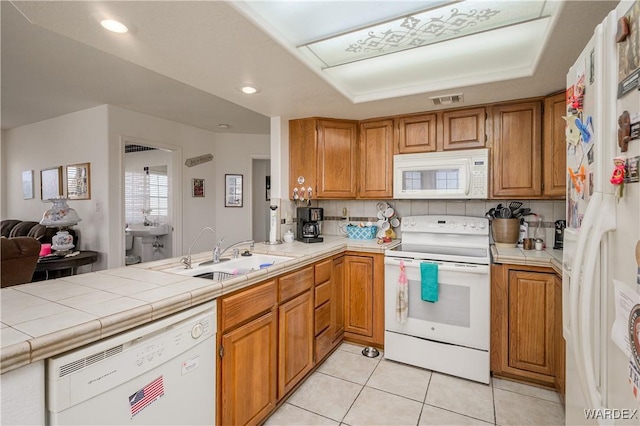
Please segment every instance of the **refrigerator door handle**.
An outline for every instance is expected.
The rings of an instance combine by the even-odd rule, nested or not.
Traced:
[[[587,386],[582,390],[593,408],[602,408],[602,398],[597,388],[593,355],[593,333],[589,326],[594,314],[591,309],[591,305],[596,287],[596,282],[595,278],[597,261],[601,243],[604,239],[606,234],[616,229],[616,206],[614,196],[606,193],[602,198],[601,204],[589,243],[586,248],[585,267],[582,289],[579,296],[579,323],[576,324],[580,342],[580,346],[576,346],[574,353],[583,358],[579,364],[584,367],[582,385]],[[596,313],[595,317],[601,317]],[[599,324],[594,325],[599,328]]]
[[[613,194],[607,194],[602,197],[601,208],[597,217],[591,239],[586,249],[585,267],[582,292],[580,292],[579,314],[580,340],[581,345],[575,348],[582,348],[573,352],[582,356],[582,366],[583,364],[586,383],[585,395],[591,403],[591,407],[602,407],[601,396],[597,389],[593,356],[593,334],[589,328],[590,320],[594,314],[591,310],[591,303],[596,284],[595,278],[596,264],[600,250],[600,245],[604,238],[605,234],[616,229],[616,206]]]
[[[582,345],[582,339],[580,335],[580,330],[578,326],[580,317],[580,283],[585,271],[583,271],[585,251],[593,228],[600,212],[600,205],[602,202],[602,193],[596,191],[593,195],[587,207],[579,232],[578,240],[576,244],[575,255],[571,267],[572,273],[570,277],[569,290],[569,325],[571,345],[574,349],[572,352],[576,368],[577,376],[580,386],[585,398],[589,398],[585,374],[584,360],[578,350]]]

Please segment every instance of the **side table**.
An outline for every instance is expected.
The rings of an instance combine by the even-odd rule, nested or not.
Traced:
[[[70,274],[68,275],[74,275],[78,267],[85,265],[91,264],[97,261],[98,252],[94,251],[85,250],[80,252],[77,255],[68,257],[48,258],[45,260],[41,258],[37,263],[34,274],[34,278],[36,278],[36,273],[41,272],[45,272],[45,280],[50,278],[50,272],[55,271],[60,271],[69,270]]]

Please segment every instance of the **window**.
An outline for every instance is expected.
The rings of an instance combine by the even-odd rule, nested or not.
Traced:
[[[145,218],[145,211],[148,220],[152,221],[165,222],[168,220],[169,192],[168,185],[167,166],[157,166],[153,167],[146,167],[141,171],[132,171],[130,170],[125,172],[125,217],[127,223],[143,223]]]

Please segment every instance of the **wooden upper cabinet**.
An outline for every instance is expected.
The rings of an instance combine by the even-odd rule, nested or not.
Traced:
[[[359,169],[358,198],[393,198],[392,178],[393,162],[393,119],[361,122],[359,126]]]
[[[562,117],[566,115],[566,106],[565,93],[563,92],[553,96],[547,97],[544,102],[544,123],[543,146],[543,196],[546,198],[565,198],[566,190],[566,150],[565,121]]]
[[[447,111],[443,113],[443,149],[448,150],[477,148],[481,148],[485,146],[485,124],[486,116],[484,108],[474,108],[461,110]]]
[[[356,121],[309,118],[289,121],[289,157],[290,161],[289,182],[289,198],[292,199],[294,188],[303,189],[313,188],[313,198],[356,198],[356,176],[357,126]],[[304,177],[304,183],[299,185],[298,180],[300,176]]]
[[[289,198],[292,199],[294,188],[310,187],[316,192],[316,167],[317,133],[316,129],[317,119],[305,119],[291,120],[289,123],[289,185]],[[301,175],[305,180],[304,184],[299,184],[298,179]]]
[[[402,154],[407,153],[432,152],[437,150],[437,113],[402,117],[396,119],[398,126],[398,136],[397,153]]]
[[[491,194],[493,198],[539,198],[542,194],[541,162],[542,158],[541,139],[541,102],[537,101],[523,103],[498,105],[493,107],[493,130],[492,173],[493,178]]]
[[[317,126],[317,198],[356,198],[356,169],[357,123],[349,121],[327,120],[319,120]],[[311,151],[306,154],[312,157],[315,152]]]

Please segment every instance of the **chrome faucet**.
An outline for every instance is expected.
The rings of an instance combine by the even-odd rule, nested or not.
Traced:
[[[182,258],[181,261],[185,266],[186,269],[190,269],[192,268],[191,263],[191,250],[195,243],[199,240],[200,236],[204,233],[205,230],[208,230],[215,234],[215,231],[210,227],[204,227],[200,232],[189,247],[188,250],[188,255]],[[217,247],[220,244],[218,243],[219,244],[215,246]],[[215,254],[215,248],[214,250],[214,256]]]
[[[250,251],[254,250],[254,244],[255,244],[254,240],[246,240],[235,243],[230,245],[224,249],[220,251],[220,243],[227,237],[223,237],[216,245],[214,249],[214,258],[213,263],[219,263],[222,257],[225,253],[231,249],[234,249],[233,253],[235,258],[239,257],[235,254],[238,253],[239,256],[239,251],[237,251],[236,247],[243,245],[249,245],[249,249]]]
[[[213,263],[215,264],[220,263],[221,253],[220,245],[225,238],[227,236],[223,236],[216,244],[213,250]]]

